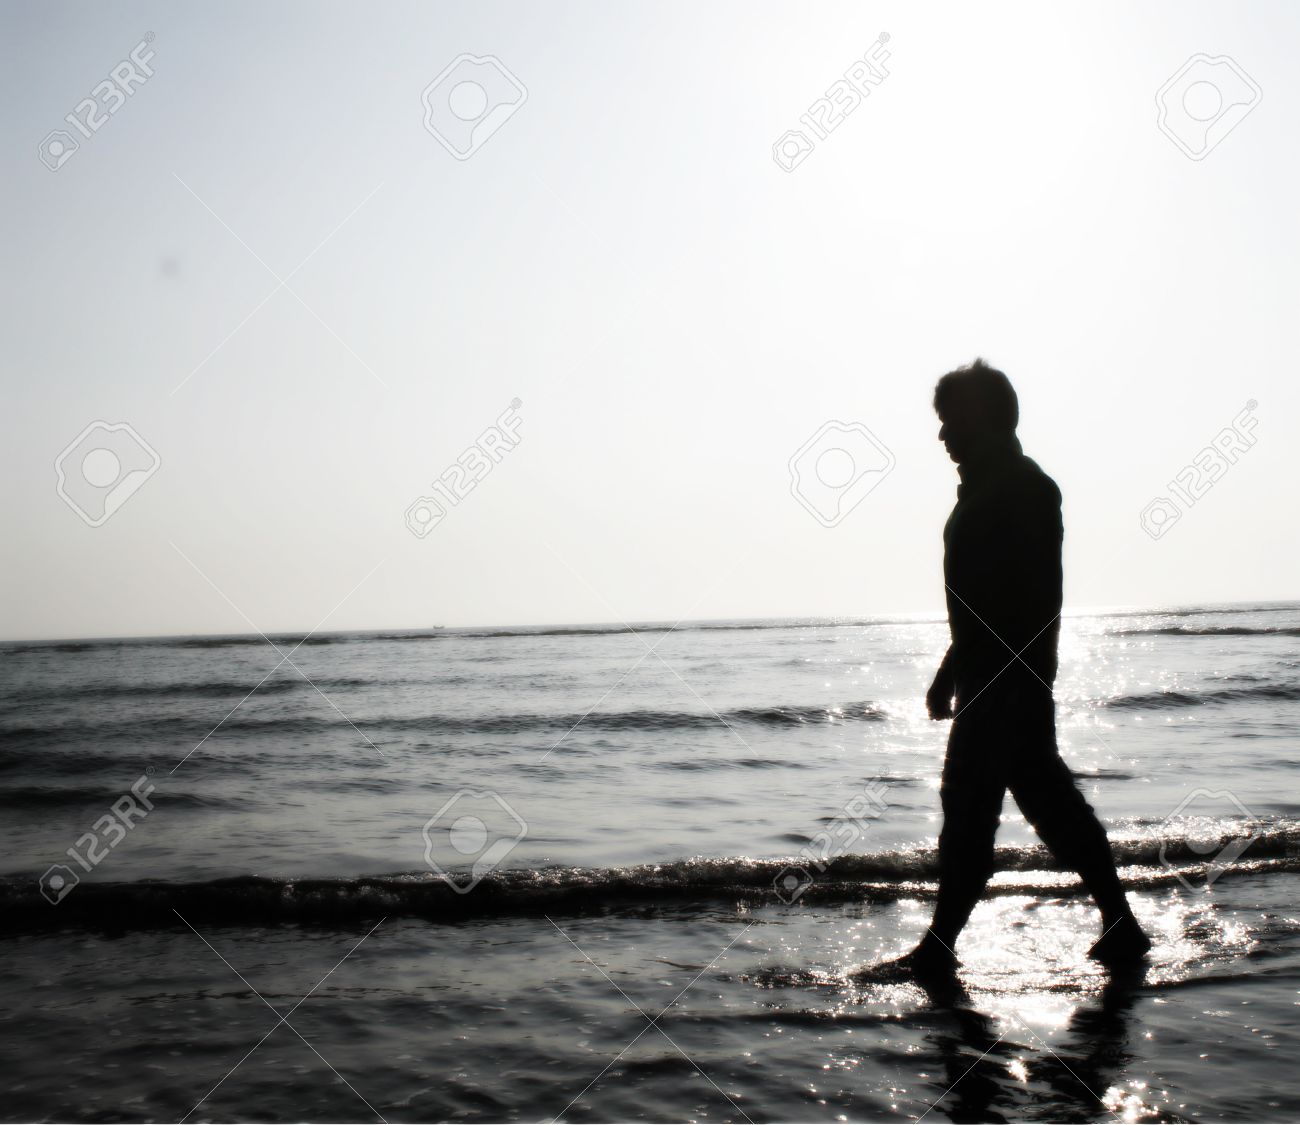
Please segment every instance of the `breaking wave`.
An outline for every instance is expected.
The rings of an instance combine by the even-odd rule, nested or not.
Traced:
[[[327,924],[406,916],[450,923],[479,917],[594,912],[717,903],[801,908],[807,905],[889,901],[933,895],[938,862],[932,848],[839,857],[820,867],[807,859],[698,858],[618,868],[547,868],[491,871],[467,891],[468,873],[451,873],[457,885],[428,871],[367,877],[286,879],[245,876],[201,882],[147,881],[74,885],[58,904],[46,900],[37,878],[0,880],[0,928],[10,931],[85,926],[124,930],[191,924],[230,925],[294,923]],[[1147,838],[1112,841],[1125,886],[1151,889],[1201,881],[1213,852],[1201,838]],[[999,847],[991,894],[1070,896],[1085,893],[1074,874],[1059,871],[1043,846]],[[1218,839],[1218,845],[1246,844],[1217,878],[1300,871],[1300,829],[1293,827],[1257,831],[1243,825]]]

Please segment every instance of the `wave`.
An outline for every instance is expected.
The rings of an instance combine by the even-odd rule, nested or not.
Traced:
[[[39,642],[31,644],[20,645],[8,644],[0,647],[0,651],[12,655],[32,653],[44,653],[48,652],[73,654],[88,651],[108,645],[113,642],[87,641],[85,642]]]
[[[942,620],[911,618],[821,618],[813,619],[778,619],[594,625],[481,628],[441,628],[399,631],[369,631],[311,634],[251,634],[196,637],[158,637],[93,639],[70,642],[0,642],[0,653],[7,655],[57,653],[80,653],[133,647],[166,647],[188,649],[277,646],[283,648],[373,641],[392,642],[434,642],[454,639],[487,640],[515,638],[589,637],[669,633],[722,632],[883,626],[908,624],[941,625]]]
[[[461,637],[475,639],[588,636],[613,636],[668,633],[729,632],[854,627],[858,628],[906,624],[941,625],[943,621],[936,619],[827,618],[675,623],[651,623],[607,625],[509,628],[484,630],[476,629],[458,629],[441,631],[435,634],[395,634],[381,635],[386,640],[421,640],[433,637]]]
[[[0,736],[0,773],[31,771],[35,765],[43,776],[80,776],[108,769],[124,769],[122,760],[114,755],[90,750],[67,750],[51,755],[44,755],[35,763],[27,749],[10,749],[3,746],[3,736]],[[35,741],[36,735],[28,735]],[[27,728],[34,731],[40,728]]]
[[[1117,637],[1144,636],[1261,636],[1267,635],[1280,636],[1300,636],[1300,627],[1200,626],[1161,626],[1155,627],[1113,631],[1108,632],[1108,635]]]
[[[0,930],[11,931],[87,926],[117,931],[204,923],[212,925],[333,924],[407,915],[447,923],[482,917],[601,912],[613,909],[682,908],[707,903],[801,907],[933,897],[937,863],[933,849],[838,857],[817,871],[807,859],[696,858],[619,868],[548,868],[492,871],[466,892],[428,871],[354,878],[279,878],[244,876],[200,882],[147,881],[75,885],[58,905],[44,899],[36,877],[0,880]],[[1113,841],[1123,883],[1134,890],[1173,887],[1204,875],[1206,856],[1202,840],[1149,838]],[[998,848],[991,894],[1072,896],[1086,893],[1073,873],[1059,872],[1045,849],[1035,846]],[[1261,832],[1218,879],[1300,871],[1300,830],[1292,828]],[[792,905],[789,877],[802,889]]]
[[[47,689],[23,690],[21,706],[33,701],[51,700],[130,699],[134,698],[215,697],[233,697],[237,699],[256,688],[258,694],[281,694],[297,690],[299,686],[310,688],[299,676],[296,681],[288,679],[270,680],[257,686],[256,680],[246,683],[225,682],[161,683],[91,683],[69,684]]]
[[[1098,619],[1144,617],[1192,617],[1254,613],[1258,614],[1292,612],[1300,610],[1300,601],[1260,602],[1226,603],[1139,608],[1132,607],[1085,611],[1065,610],[1064,617],[1072,617]]]
[[[760,758],[750,757],[728,760],[719,760],[693,757],[654,763],[646,768],[662,771],[700,771],[712,773],[728,769],[806,769],[811,767],[796,758]]]
[[[39,810],[42,814],[48,810],[84,808],[100,813],[110,808],[113,802],[122,796],[123,789],[109,789],[90,786],[71,786],[65,787],[45,785],[17,786],[9,785],[0,790],[0,808],[18,812]],[[182,807],[247,809],[249,801],[245,798],[229,798],[169,790],[166,797],[167,804]]]
[[[721,725],[733,726],[784,727],[866,721],[885,721],[887,713],[868,702],[833,706],[785,706],[738,708],[720,712],[642,710],[578,713],[509,713],[457,716],[439,714],[405,717],[335,719],[317,716],[275,716],[264,718],[240,713],[221,724],[221,732],[311,734],[343,728],[374,733],[405,731],[452,734],[491,734],[570,730],[580,724],[587,730],[620,731],[659,731],[715,728]],[[0,729],[0,750],[24,750],[76,741],[108,742],[157,737],[157,722],[153,720],[46,726],[23,724]],[[211,729],[210,721],[187,731],[177,721],[171,734],[181,743],[196,733],[199,738]]]
[[[1102,705],[1106,708],[1124,710],[1151,710],[1223,704],[1260,699],[1275,700],[1300,700],[1300,683],[1261,683],[1250,686],[1225,688],[1187,692],[1172,690],[1117,696],[1104,701]]]
[[[214,649],[238,647],[298,647],[302,645],[329,645],[349,638],[336,634],[304,635],[298,634],[263,637],[258,635],[237,635],[206,637],[181,637],[98,639],[74,642],[37,642],[0,644],[0,653],[7,655],[40,655],[50,653],[75,654],[138,648],[160,647],[184,649]]]
[[[307,679],[289,672],[279,679],[237,681],[206,681],[155,683],[118,683],[94,682],[62,685],[46,689],[24,690],[21,694],[21,702],[5,711],[14,712],[34,701],[61,700],[71,701],[96,699],[103,700],[147,698],[227,698],[238,700],[254,692],[259,696],[285,694],[304,691],[366,687],[387,687],[392,683],[351,677]],[[444,681],[440,679],[422,682],[421,686],[441,686]]]
[[[738,708],[724,711],[690,711],[640,710],[576,713],[510,713],[462,716],[432,715],[402,718],[356,719],[346,724],[365,731],[412,730],[446,733],[513,733],[535,730],[568,730],[580,724],[587,729],[611,731],[633,730],[644,731],[714,728],[721,723],[745,726],[788,727],[826,723],[886,720],[886,713],[867,701],[836,706],[785,706]],[[227,723],[223,729],[265,730],[270,726],[296,731],[340,726],[342,721],[311,718],[239,718]]]

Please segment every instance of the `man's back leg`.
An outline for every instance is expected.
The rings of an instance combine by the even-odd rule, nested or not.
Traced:
[[[1008,771],[1008,784],[1017,805],[1061,866],[1077,871],[1102,913],[1103,936],[1092,951],[1100,960],[1127,960],[1145,953],[1151,944],[1136,922],[1118,876],[1106,831],[1079,789],[1074,778],[1056,749],[1054,735],[1048,735],[1044,745],[1019,745]]]

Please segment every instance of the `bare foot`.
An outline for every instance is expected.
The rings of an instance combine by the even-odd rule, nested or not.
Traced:
[[[1110,967],[1122,967],[1140,962],[1151,948],[1151,942],[1134,917],[1130,915],[1106,928],[1102,936],[1090,949],[1088,956]]]
[[[852,974],[853,979],[860,983],[893,983],[912,980],[921,981],[951,980],[956,976],[957,958],[938,942],[925,939],[913,950],[904,956],[875,965],[865,966]]]

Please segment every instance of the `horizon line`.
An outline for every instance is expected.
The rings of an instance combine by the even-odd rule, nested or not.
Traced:
[[[0,646],[87,643],[170,641],[239,638],[306,638],[319,635],[338,636],[362,636],[389,633],[415,634],[444,632],[450,635],[498,634],[502,636],[540,634],[550,630],[609,634],[674,631],[687,626],[742,626],[752,623],[805,623],[804,627],[847,625],[936,624],[947,623],[945,610],[925,610],[886,615],[797,615],[677,619],[648,619],[640,621],[567,622],[371,627],[367,628],[258,631],[204,633],[198,632],[0,638]],[[1099,606],[1075,606],[1062,608],[1061,618],[1155,614],[1187,614],[1197,612],[1230,612],[1249,609],[1265,610],[1300,607],[1300,599],[1268,599],[1264,600],[1183,603],[1142,606],[1122,603]]]

